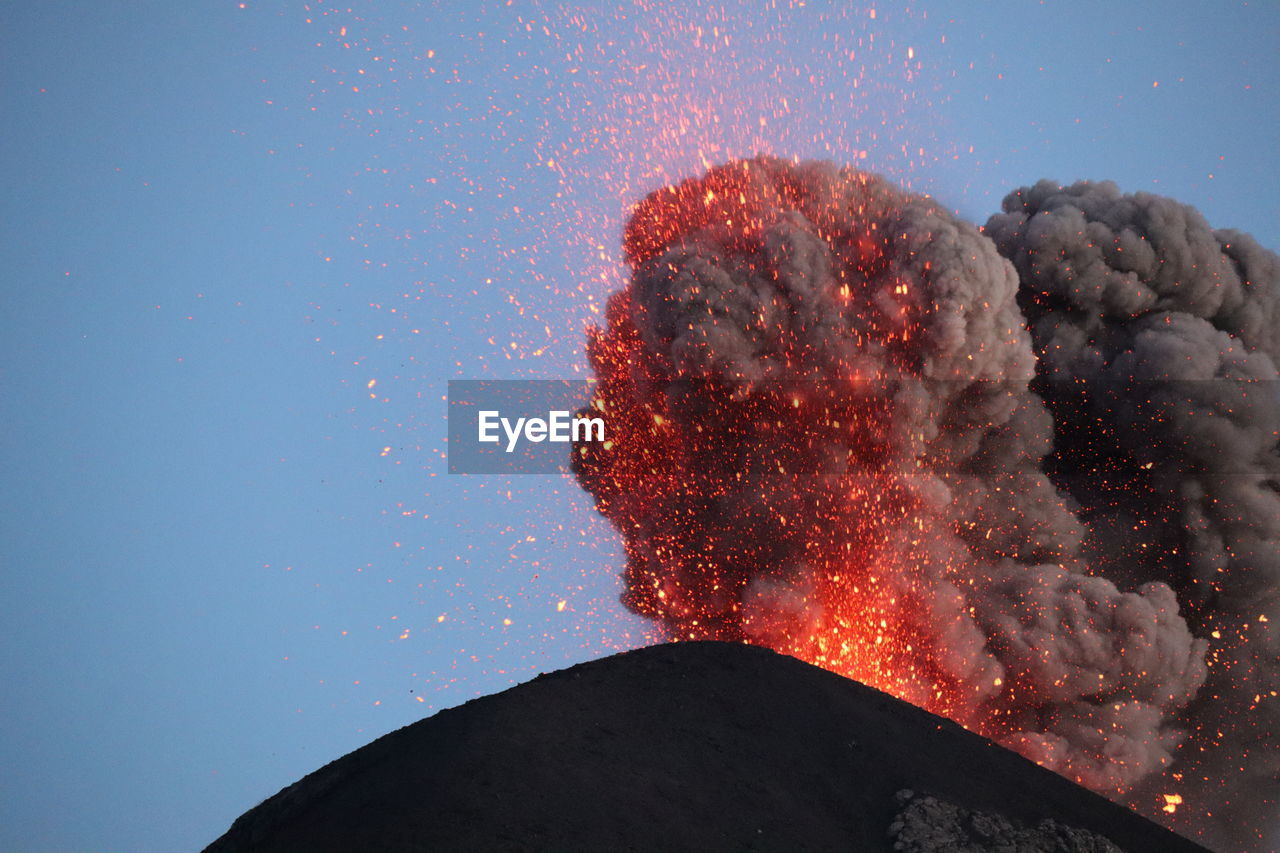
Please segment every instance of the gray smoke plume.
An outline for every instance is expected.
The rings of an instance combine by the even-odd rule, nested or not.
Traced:
[[[1022,284],[1019,296],[1040,359],[1036,387],[1055,417],[1054,453],[1045,461],[1054,481],[1077,501],[1087,529],[1084,552],[1093,571],[1128,587],[1159,581],[1173,588],[1195,636],[1209,638],[1208,681],[1182,715],[1191,736],[1177,748],[1169,776],[1153,778],[1129,792],[1136,805],[1174,789],[1196,807],[1180,809],[1170,823],[1207,826],[1209,843],[1225,849],[1264,849],[1259,824],[1280,812],[1280,698],[1280,640],[1274,625],[1280,618],[1280,410],[1276,369],[1280,361],[1280,259],[1241,232],[1212,229],[1193,208],[1150,194],[1123,195],[1110,183],[1078,183],[1066,188],[1044,181],[1010,194],[985,230],[1016,267]],[[1202,812],[1213,812],[1211,821],[1196,821]]]
[[[656,620],[668,637],[742,640],[765,644],[870,683],[975,729],[1065,775],[1162,818],[1177,767],[1204,742],[1200,719],[1222,726],[1243,694],[1233,685],[1257,678],[1260,625],[1235,683],[1225,671],[1227,644],[1212,645],[1213,682],[1205,684],[1208,631],[1243,625],[1198,615],[1190,628],[1179,606],[1209,613],[1223,602],[1185,594],[1190,581],[1155,567],[1176,546],[1190,576],[1231,566],[1229,554],[1275,554],[1275,544],[1254,516],[1274,512],[1269,484],[1226,484],[1201,475],[1197,502],[1167,463],[1238,438],[1215,421],[1206,438],[1199,406],[1174,407],[1182,398],[1133,403],[1134,415],[1114,414],[1103,434],[1125,430],[1151,404],[1169,408],[1162,435],[1125,439],[1156,455],[1137,457],[1152,488],[1196,508],[1179,521],[1166,512],[1141,522],[1154,532],[1194,526],[1178,539],[1149,539],[1148,572],[1108,551],[1105,512],[1082,522],[1046,472],[1045,459],[1060,461],[1050,410],[1027,386],[1037,376],[1037,358],[1019,300],[1019,275],[990,239],[925,198],[905,194],[875,176],[823,163],[758,158],[715,168],[703,177],[653,193],[637,207],[623,235],[633,277],[610,301],[605,327],[592,332],[588,352],[599,381],[593,407],[606,418],[610,442],[575,447],[575,472],[624,539],[626,606]],[[1041,218],[1011,210],[988,226],[1022,273],[1046,276],[1045,290],[1064,288],[1063,257],[1085,268],[1092,258]],[[1250,341],[1273,335],[1274,304],[1239,296],[1214,303]],[[1221,274],[1250,267],[1250,287],[1276,289],[1274,258],[1241,238],[1227,252]],[[1087,323],[1056,322],[1045,308],[1034,339],[1043,350],[1058,331],[1069,343],[1089,339]],[[1112,528],[1140,518],[1157,499],[1145,494],[1115,499]],[[1259,411],[1238,429],[1261,454],[1266,401],[1216,403]],[[1131,313],[1140,307],[1104,277],[1092,290],[1100,304]],[[1168,352],[1130,347],[1124,377],[1142,376],[1143,364],[1167,366]],[[1242,338],[1221,360],[1265,375]],[[1129,487],[1108,477],[1089,479],[1074,501]],[[1176,813],[1206,825],[1217,806],[1188,799]],[[1274,593],[1275,575],[1252,569],[1254,593]],[[1213,299],[1186,286],[1178,304],[1205,306]],[[1120,328],[1150,319],[1127,315],[1103,325]],[[1063,376],[1082,369],[1063,353]]]

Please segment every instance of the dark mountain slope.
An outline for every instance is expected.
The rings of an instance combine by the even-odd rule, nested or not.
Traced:
[[[576,666],[438,714],[380,738],[300,780],[242,816],[206,853],[233,851],[612,850],[895,850],[1095,851],[1113,849],[1175,853],[1201,848],[955,725],[860,684],[760,647],[703,642],[651,647]]]

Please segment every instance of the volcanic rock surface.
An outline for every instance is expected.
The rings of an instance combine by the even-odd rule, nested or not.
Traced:
[[[493,696],[479,698],[388,734],[314,772],[244,814],[205,853],[236,851],[637,850],[1015,851],[1019,853],[1187,852],[1204,849],[942,718],[848,679],[759,647],[709,641],[649,647],[553,672]]]

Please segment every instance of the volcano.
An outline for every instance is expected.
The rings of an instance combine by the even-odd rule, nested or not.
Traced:
[[[761,647],[703,640],[647,647],[550,673],[495,695],[483,697],[392,732],[310,774],[242,815],[205,853],[237,851],[635,850],[1054,851],[1069,853],[1204,851],[1201,847],[941,717],[842,676]]]

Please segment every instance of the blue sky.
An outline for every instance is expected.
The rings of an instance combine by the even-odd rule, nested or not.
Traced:
[[[1280,10],[1274,3],[917,3],[912,11],[823,2],[589,4],[486,3],[46,2],[0,6],[0,155],[4,168],[0,561],[0,725],[0,851],[163,851],[201,848],[243,811],[323,763],[424,715],[559,667],[645,642],[645,625],[617,605],[618,543],[568,478],[446,475],[443,395],[448,379],[582,377],[582,332],[620,279],[618,234],[627,205],[666,180],[754,150],[859,161],[982,222],[1009,189],[1039,179],[1106,178],[1194,203],[1216,227],[1239,227],[1280,248],[1274,150],[1280,104],[1274,49]]]

